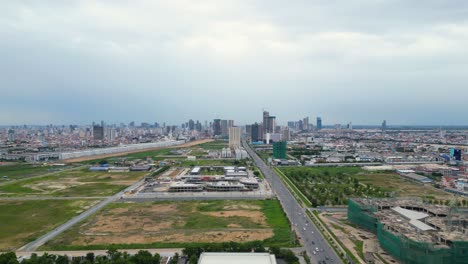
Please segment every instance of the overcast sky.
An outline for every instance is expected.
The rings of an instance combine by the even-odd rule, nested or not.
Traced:
[[[88,124],[94,121],[121,122],[135,121],[180,123],[191,118],[202,121],[217,118],[234,119],[238,125],[261,120],[262,108],[266,108],[282,123],[300,118],[321,116],[324,123],[380,124],[384,118],[390,124],[405,124],[468,125],[468,0],[306,0],[302,1],[250,0],[223,0],[201,1],[188,0],[146,1],[86,1],[40,0],[34,1],[0,1],[0,124]]]

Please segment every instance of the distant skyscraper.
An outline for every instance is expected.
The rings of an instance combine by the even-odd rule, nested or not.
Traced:
[[[195,124],[194,120],[190,119],[188,123],[188,129],[190,130],[194,130]]]
[[[14,142],[16,138],[15,137],[15,131],[11,129],[9,130],[8,131],[8,141],[10,142]]]
[[[213,122],[213,133],[215,136],[220,135],[221,135],[221,119],[214,119]]]
[[[94,125],[93,128],[93,139],[96,140],[103,140],[104,138],[104,128],[101,122],[101,125]]]
[[[295,121],[288,121],[288,127],[292,129],[295,129]]]
[[[240,147],[241,132],[241,128],[239,127],[229,127],[229,147],[231,148],[235,148]]]
[[[316,123],[317,130],[321,130],[322,128],[322,121],[321,117],[317,117],[316,121],[317,125]]]
[[[249,137],[251,134],[252,129],[251,131],[252,126],[250,125],[246,125],[245,128],[246,130],[245,132]]]
[[[260,138],[259,137],[259,127],[260,127],[258,123],[256,123],[251,125],[251,141],[254,142],[258,142]]]
[[[309,129],[309,117],[305,117],[304,119],[303,117],[303,130],[308,131]]]
[[[228,120],[221,120],[221,135],[224,137],[228,136],[229,131],[228,128],[229,128],[228,125]]]
[[[381,128],[383,132],[384,131],[387,129],[387,124],[386,120],[383,120]]]
[[[267,111],[263,111],[263,125],[264,129],[265,127],[268,122],[269,112]]]
[[[290,139],[290,132],[289,127],[287,127],[283,130],[282,135],[282,141],[289,141]]]

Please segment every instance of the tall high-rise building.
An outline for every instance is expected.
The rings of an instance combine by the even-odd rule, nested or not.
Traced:
[[[249,137],[251,135],[252,127],[251,125],[246,125],[245,128],[245,132]]]
[[[267,111],[263,111],[263,125],[264,129],[265,127],[268,122],[269,112]]]
[[[274,116],[270,116],[268,111],[264,111],[263,114],[263,133],[272,133],[276,132],[274,131],[276,126],[276,117]]]
[[[322,128],[322,121],[321,117],[317,117],[316,121],[317,125],[316,123],[317,130],[321,130]]]
[[[16,139],[15,135],[15,131],[13,129],[9,129],[11,130],[8,130],[8,141],[10,142],[14,142]]]
[[[282,139],[280,140],[285,141],[289,141],[290,139],[290,132],[289,127],[285,127],[283,131],[282,132]]]
[[[295,121],[288,121],[288,127],[292,129],[295,129]]]
[[[96,140],[103,140],[104,138],[104,127],[102,122],[101,125],[93,125],[93,139]]]
[[[260,138],[259,137],[259,124],[257,123],[251,125],[251,141],[254,142],[258,142]]]
[[[241,134],[241,127],[229,127],[229,147],[231,148],[235,148],[240,147],[241,143],[240,144]]]
[[[382,131],[385,131],[387,128],[387,124],[386,120],[383,120],[381,127]]]
[[[305,117],[304,119],[303,117],[303,130],[308,131],[309,131],[309,117]]]
[[[228,136],[228,131],[229,133],[228,127],[229,129],[228,124],[228,120],[221,120],[221,135],[224,137]]]
[[[195,124],[194,120],[190,119],[188,122],[188,129],[190,130],[194,130],[195,126]]]
[[[213,122],[213,134],[216,136],[221,135],[221,119],[214,119]]]

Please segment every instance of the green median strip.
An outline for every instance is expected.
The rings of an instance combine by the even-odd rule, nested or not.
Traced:
[[[282,180],[282,181],[286,183],[286,184],[296,195],[299,198],[303,205],[304,205],[307,207],[312,207],[312,204],[308,199],[295,185],[291,180],[278,169],[275,167],[274,169],[279,176]]]

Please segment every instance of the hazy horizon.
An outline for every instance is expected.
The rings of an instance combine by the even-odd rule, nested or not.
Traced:
[[[468,2],[460,0],[449,1],[431,0],[420,2],[399,0],[309,1],[295,1],[287,4],[283,1],[181,1],[86,1],[73,2],[51,1],[8,1],[0,3],[0,124],[10,125],[37,124],[88,124],[104,120],[109,123],[133,121],[155,123],[180,124],[189,120],[211,121],[215,118],[232,119],[238,124],[261,122],[262,109],[266,108],[282,124],[308,116],[314,125],[316,116],[321,116],[325,125],[352,123],[356,125],[379,125],[385,119],[389,125],[431,125],[435,126],[468,125],[466,102],[468,95]]]

